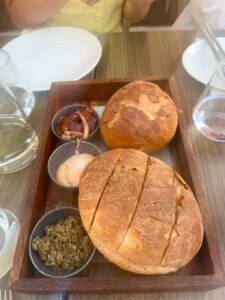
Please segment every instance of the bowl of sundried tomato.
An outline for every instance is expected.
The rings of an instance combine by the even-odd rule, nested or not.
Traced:
[[[77,139],[84,140],[91,140],[97,132],[99,128],[99,117],[97,113],[94,108],[88,105],[84,104],[77,104],[79,103],[64,107],[55,114],[52,120],[51,124],[51,128],[56,137],[60,139],[63,142],[65,142]]]

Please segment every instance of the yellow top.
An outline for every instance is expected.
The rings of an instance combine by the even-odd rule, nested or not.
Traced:
[[[48,20],[47,25],[54,26],[70,26],[79,27],[85,29],[89,31],[104,32],[115,31],[121,31],[121,26],[122,10],[123,0],[105,0],[91,1],[96,3],[92,5],[85,3],[85,0],[69,0],[64,7],[57,12],[57,14]]]

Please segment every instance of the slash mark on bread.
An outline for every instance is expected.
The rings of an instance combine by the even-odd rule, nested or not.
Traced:
[[[165,225],[172,225],[168,223],[159,218],[155,217],[151,215],[148,215],[148,219],[149,218],[156,221],[161,223]]]
[[[181,209],[183,208],[182,201],[184,198],[184,197],[181,190],[181,186],[187,189],[186,183],[185,186],[183,183],[176,173],[175,171],[173,174],[173,185],[177,187],[176,192],[176,199],[175,216],[174,221],[170,232],[167,244],[163,252],[163,254],[160,262],[160,266],[166,265],[162,263],[164,262],[163,261],[166,256],[167,251],[170,245],[174,230],[177,234],[177,236],[180,236],[178,231],[177,231],[176,227],[178,223],[179,214]]]
[[[88,232],[90,232],[95,219],[96,214],[98,210],[102,197],[106,188],[108,183],[113,175],[116,167],[118,164],[123,153],[123,150],[120,155],[119,155],[117,160],[110,175],[109,175],[108,179],[100,196],[97,204],[95,208],[94,214],[93,215],[92,220],[90,224],[90,226]]]
[[[124,234],[124,236],[120,244],[117,248],[117,250],[119,250],[123,243],[126,237],[133,220],[136,212],[137,210],[138,205],[140,201],[142,193],[144,188],[144,184],[146,180],[148,172],[149,166],[150,164],[151,166],[150,158],[148,158],[147,161],[145,173],[141,188],[141,190],[137,200],[135,208],[130,221]]]

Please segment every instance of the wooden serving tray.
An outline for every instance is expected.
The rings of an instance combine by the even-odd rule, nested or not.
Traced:
[[[170,94],[176,103],[179,113],[179,125],[175,136],[171,143],[163,150],[153,154],[173,166],[187,182],[195,194],[203,217],[205,233],[203,245],[195,258],[186,266],[175,273],[159,276],[153,276],[139,275],[124,271],[107,261],[100,253],[96,253],[94,259],[86,269],[75,277],[64,279],[52,279],[44,277],[38,273],[32,265],[28,253],[28,243],[31,232],[38,219],[46,212],[59,206],[77,206],[77,194],[63,189],[52,183],[47,174],[47,166],[48,158],[59,143],[51,131],[50,126],[53,115],[61,108],[76,102],[81,103],[88,103],[93,106],[104,105],[108,101],[112,94],[131,80],[90,80],[60,83],[56,83],[52,86],[45,119],[40,137],[40,144],[34,165],[20,234],[11,275],[11,288],[16,291],[27,293],[55,293],[65,291],[71,293],[89,293],[156,292],[191,290],[204,290],[216,288],[225,285],[225,277],[217,242],[216,232],[199,175],[187,129],[173,78],[167,79],[150,78],[148,80],[156,83]],[[104,150],[106,150],[99,134],[92,142]]]

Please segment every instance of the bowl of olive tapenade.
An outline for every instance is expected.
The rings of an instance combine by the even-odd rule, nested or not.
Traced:
[[[94,108],[88,105],[84,104],[80,104],[76,103],[69,106],[64,107],[55,114],[52,120],[51,125],[52,132],[63,142],[65,142],[77,139],[77,138],[81,140],[83,139],[87,140],[91,140],[97,132],[99,128],[99,117],[97,113]]]
[[[73,276],[81,272],[91,261],[95,253],[95,249],[84,228],[81,221],[79,211],[77,208],[67,207],[63,207],[52,211],[43,216],[37,223],[34,228],[30,237],[29,246],[29,253],[31,261],[35,268],[43,275],[54,278],[64,278]]]

